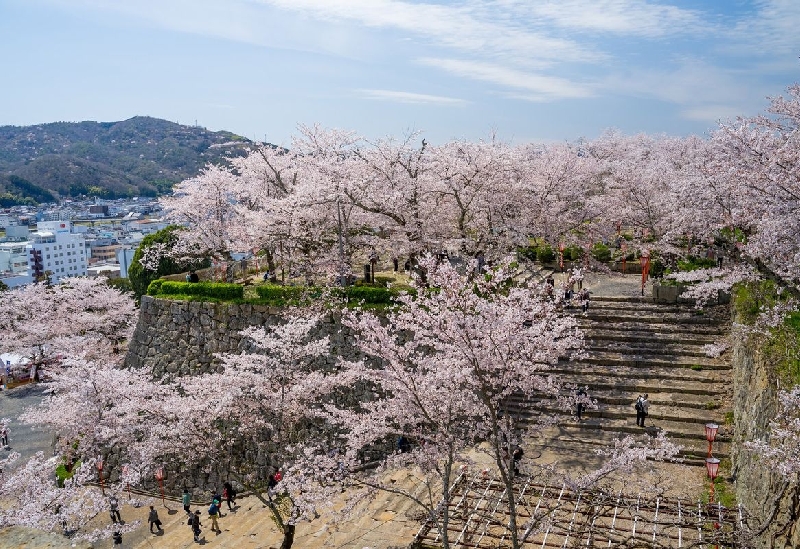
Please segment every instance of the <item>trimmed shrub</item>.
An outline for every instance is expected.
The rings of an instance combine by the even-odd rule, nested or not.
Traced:
[[[567,260],[576,261],[582,259],[583,255],[583,250],[578,246],[574,246],[565,247],[564,254],[564,259]]]
[[[600,242],[593,244],[591,253],[594,259],[599,262],[606,262],[610,261],[611,257],[611,252],[610,248],[606,245]]]
[[[541,263],[547,263],[551,262],[556,258],[556,254],[551,246],[547,244],[538,246],[536,253],[536,256]]]
[[[242,285],[225,283],[203,282],[194,283],[188,282],[181,282],[165,280],[161,283],[159,293],[163,295],[185,295],[211,297],[222,300],[244,299],[244,288]]]
[[[523,247],[521,246],[517,248],[517,255],[530,261],[535,261],[537,257],[537,248],[533,246],[525,246]]]
[[[150,282],[145,293],[150,296],[154,296],[158,295],[161,291],[161,285],[166,281],[163,279],[157,279]]]
[[[362,301],[367,304],[391,304],[393,300],[393,293],[388,289],[383,287],[357,286],[353,286],[345,288],[345,294],[348,299],[354,301]]]
[[[272,302],[277,302],[281,303],[290,302],[299,302],[305,296],[309,294],[309,292],[318,293],[317,289],[304,286],[287,286],[268,284],[255,287],[256,292],[260,298]]]

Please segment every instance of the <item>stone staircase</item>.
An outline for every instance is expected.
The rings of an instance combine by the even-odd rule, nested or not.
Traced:
[[[699,311],[688,305],[658,305],[640,297],[628,296],[593,296],[589,311],[584,316],[578,308],[568,309],[576,318],[585,335],[585,356],[561,361],[553,370],[565,383],[588,388],[589,397],[596,400],[598,407],[585,409],[582,421],[560,409],[554,399],[543,398],[531,403],[517,397],[508,402],[509,411],[518,415],[525,422],[534,421],[542,412],[559,414],[558,425],[540,443],[553,453],[568,455],[584,453],[594,447],[607,446],[621,436],[646,432],[652,436],[662,429],[677,443],[683,445],[682,458],[689,465],[703,465],[708,447],[703,426],[711,421],[720,425],[714,446],[714,457],[727,458],[730,450],[730,427],[725,425],[725,413],[730,410],[732,383],[731,366],[727,357],[708,358],[702,346],[720,340],[729,331],[729,312],[725,306]],[[636,426],[634,405],[635,397],[648,392],[651,406],[646,430]]]

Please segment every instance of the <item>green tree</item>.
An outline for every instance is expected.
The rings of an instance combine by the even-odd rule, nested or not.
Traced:
[[[187,262],[177,261],[167,254],[162,256],[155,271],[144,268],[140,261],[148,248],[156,244],[163,244],[167,246],[167,251],[171,250],[175,245],[178,239],[177,231],[183,230],[179,225],[171,225],[145,237],[135,252],[130,266],[128,270],[128,277],[137,302],[145,294],[150,282],[162,276],[180,273],[190,269],[208,266],[210,260],[204,259]]]

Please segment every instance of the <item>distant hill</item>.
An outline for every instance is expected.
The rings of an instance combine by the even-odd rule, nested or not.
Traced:
[[[138,116],[121,122],[58,122],[25,127],[0,126],[0,206],[22,203],[37,203],[50,201],[55,198],[89,195],[111,198],[134,196],[155,196],[169,191],[173,184],[196,175],[208,163],[223,163],[227,157],[244,155],[251,141],[227,131],[213,132],[200,127],[182,125],[155,118]]]

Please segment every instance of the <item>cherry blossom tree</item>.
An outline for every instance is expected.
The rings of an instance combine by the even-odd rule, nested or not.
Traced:
[[[53,473],[59,463],[59,457],[46,458],[41,451],[19,467],[13,468],[17,455],[10,456],[0,463],[0,498],[4,502],[0,510],[0,528],[11,526],[24,526],[46,531],[60,533],[76,539],[91,541],[110,538],[113,532],[125,533],[135,530],[140,525],[140,521],[129,521],[124,524],[113,524],[97,526],[91,524],[98,515],[105,515],[109,509],[108,502],[101,494],[99,488],[87,484],[96,480],[95,462],[92,458],[75,466],[72,478],[66,479],[63,486],[58,486],[53,479]]]
[[[0,345],[6,352],[13,352],[29,358],[36,367],[53,371],[59,368],[66,358],[120,364],[124,357],[125,346],[134,329],[136,318],[133,298],[106,284],[105,278],[72,277],[55,286],[33,284],[0,293],[0,304],[5,312],[0,319]]]
[[[139,427],[147,433],[127,451],[138,455],[139,463],[151,468],[162,462],[169,469],[189,475],[204,471],[214,475],[228,475],[261,501],[284,534],[282,549],[292,547],[296,522],[318,516],[342,489],[336,481],[344,472],[328,453],[332,433],[324,428],[324,419],[320,413],[328,388],[333,386],[327,379],[332,374],[316,364],[328,351],[328,338],[314,336],[322,317],[306,310],[288,314],[285,322],[271,327],[246,329],[243,333],[248,343],[241,354],[223,354],[221,371],[194,376],[176,378],[165,383],[144,412],[148,420]],[[270,483],[277,468],[284,476],[277,485]]]
[[[742,258],[752,264],[761,274],[778,282],[796,297],[800,297],[800,241],[796,238],[800,227],[800,150],[798,143],[800,124],[800,85],[795,84],[788,89],[788,96],[773,98],[767,114],[748,118],[740,118],[733,122],[722,124],[711,140],[712,157],[709,163],[718,179],[725,178],[731,194],[735,194],[737,200],[718,221],[720,228],[728,228],[733,236],[737,228],[744,237],[737,248]]]
[[[495,463],[505,486],[514,548],[519,546],[515,499],[513,488],[515,473],[511,449],[521,442],[520,423],[506,409],[507,398],[517,393],[533,398],[558,394],[560,383],[549,371],[558,358],[581,346],[574,319],[558,314],[553,303],[536,297],[538,293],[511,283],[512,270],[506,265],[475,279],[462,277],[447,263],[438,265],[430,259],[422,260],[430,287],[418,287],[416,296],[406,295],[400,298],[401,307],[384,322],[371,313],[348,313],[344,322],[359,333],[358,344],[366,354],[380,358],[380,368],[364,362],[347,365],[349,379],[360,379],[376,386],[379,398],[362,404],[359,410],[338,410],[338,419],[349,431],[350,453],[402,436],[416,444],[387,458],[386,466],[415,465],[425,476],[428,489],[424,499],[405,493],[421,505],[440,532],[444,547],[449,547],[447,506],[438,503],[449,500],[450,483],[459,464],[468,463],[467,451],[485,440],[484,449]],[[398,492],[382,483],[381,470],[360,480],[366,485]],[[550,423],[544,420],[525,431],[529,436]]]

